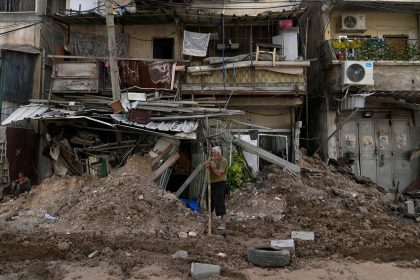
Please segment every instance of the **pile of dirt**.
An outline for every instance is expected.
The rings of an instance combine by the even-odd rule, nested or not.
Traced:
[[[127,162],[125,166],[115,171],[105,178],[98,179],[85,177],[55,177],[47,179],[40,185],[36,187],[29,193],[15,200],[8,201],[0,206],[0,214],[10,211],[21,217],[30,216],[42,220],[47,213],[59,219],[54,223],[47,226],[63,229],[67,231],[78,231],[82,230],[119,233],[124,232],[152,235],[166,239],[176,237],[192,231],[199,235],[203,232],[203,222],[201,217],[190,210],[172,194],[161,189],[150,179],[151,173],[151,160],[135,154]]]
[[[302,156],[302,164],[306,168],[316,172],[318,176],[314,178],[303,177],[297,180],[276,166],[270,166],[262,172],[255,183],[250,184],[244,189],[230,198],[228,208],[232,210],[231,215],[234,224],[243,223],[249,220],[253,220],[253,226],[246,229],[260,230],[266,234],[261,233],[255,236],[263,238],[278,239],[290,238],[291,231],[315,231],[316,241],[298,241],[297,256],[302,257],[316,256],[321,257],[328,257],[333,255],[350,256],[362,259],[371,259],[391,260],[400,257],[404,259],[414,259],[419,257],[418,252],[420,245],[420,228],[413,222],[406,221],[402,224],[398,224],[394,215],[389,208],[389,199],[393,198],[393,194],[385,192],[372,183],[360,184],[353,180],[354,175],[344,174],[336,167],[327,165],[319,159]]]

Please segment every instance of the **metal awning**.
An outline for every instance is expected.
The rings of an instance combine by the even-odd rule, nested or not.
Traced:
[[[0,49],[3,50],[8,50],[12,51],[28,53],[33,54],[38,54],[40,53],[40,49],[37,48],[32,46],[24,45],[18,45],[4,44],[0,44]]]

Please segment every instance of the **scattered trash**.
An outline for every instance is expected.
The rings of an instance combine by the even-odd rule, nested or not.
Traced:
[[[196,237],[197,235],[197,233],[192,231],[191,230],[188,234],[188,236],[192,237]]]
[[[58,219],[57,218],[47,213],[44,215],[44,217],[47,221],[48,220],[54,221]]]
[[[98,251],[96,250],[87,256],[89,257],[87,258],[92,258],[96,256],[98,253]]]
[[[279,267],[286,266],[290,264],[290,255],[289,250],[285,249],[278,249],[271,247],[250,247],[247,253],[248,261],[258,266],[265,267]]]

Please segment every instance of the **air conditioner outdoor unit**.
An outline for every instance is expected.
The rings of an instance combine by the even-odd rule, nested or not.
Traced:
[[[374,85],[373,72],[373,61],[345,61],[342,65],[342,69],[343,85]]]
[[[339,21],[339,29],[342,31],[350,31],[348,32],[355,31],[365,31],[366,29],[366,18],[364,14],[342,14],[342,15]]]

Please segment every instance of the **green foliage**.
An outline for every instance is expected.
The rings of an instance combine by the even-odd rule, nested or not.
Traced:
[[[227,184],[231,190],[237,189],[241,187],[245,180],[245,174],[244,172],[246,168],[245,160],[242,151],[238,150],[234,152],[232,152],[232,164],[230,165],[228,169],[227,180]]]
[[[384,39],[368,39],[364,40],[352,40],[351,42],[346,40],[332,40],[332,46],[337,54],[346,54],[342,59],[368,60],[381,61],[379,60],[392,61],[416,61],[420,60],[420,42],[408,40],[406,48],[396,48],[389,44],[385,44]]]

